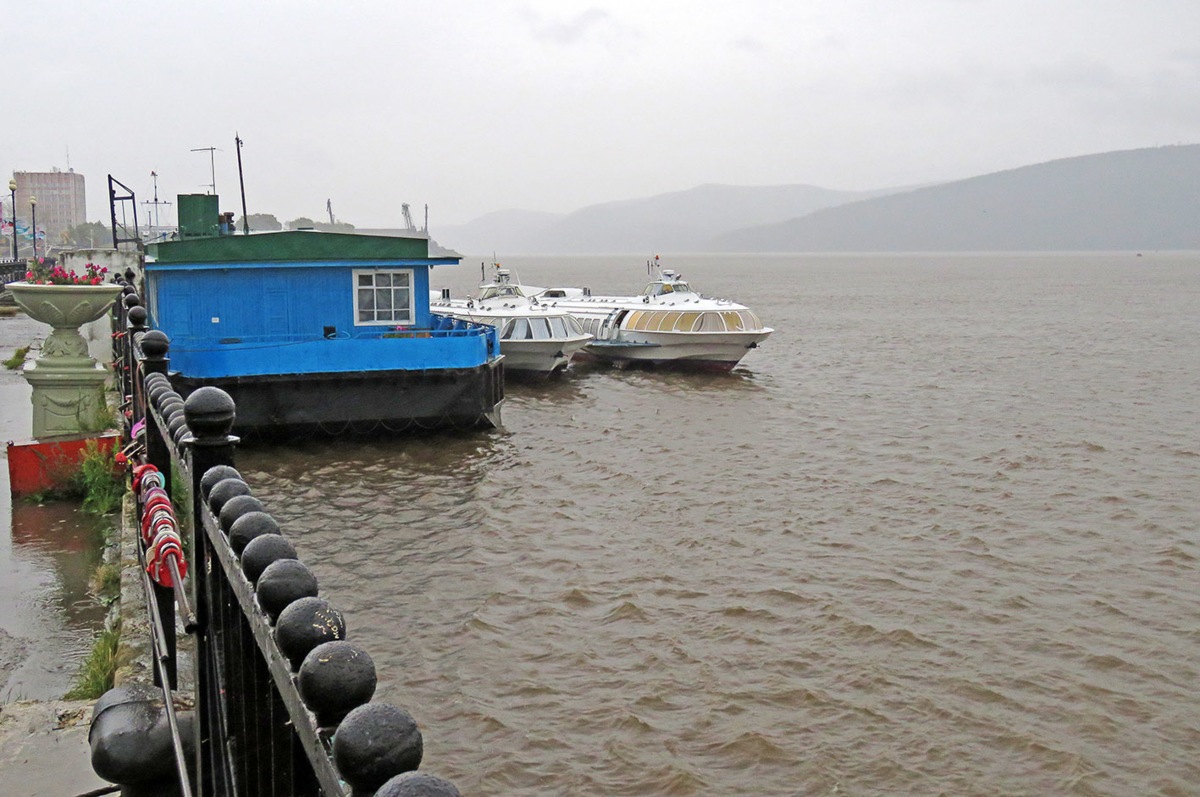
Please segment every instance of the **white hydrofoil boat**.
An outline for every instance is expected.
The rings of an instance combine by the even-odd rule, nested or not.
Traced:
[[[449,299],[448,291],[431,293],[431,308],[464,320],[496,327],[506,373],[516,372],[534,376],[547,376],[565,369],[573,356],[592,338],[569,312],[539,300],[535,295],[545,289],[513,283],[510,271],[497,267],[495,279],[482,284],[475,299]]]
[[[745,306],[728,300],[702,297],[680,275],[670,269],[658,269],[656,274],[639,296],[590,296],[585,288],[551,288],[539,294],[542,304],[569,311],[594,338],[577,357],[612,362],[617,364],[642,363],[730,371],[747,352],[765,341],[773,331]]]

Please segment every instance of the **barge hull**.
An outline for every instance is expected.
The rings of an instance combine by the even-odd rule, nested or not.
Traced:
[[[502,357],[473,368],[462,368],[265,375],[204,378],[189,377],[176,373],[171,375],[172,385],[185,397],[201,386],[212,385],[229,393],[237,405],[234,433],[271,437],[310,433],[334,435],[367,435],[434,430],[500,427],[500,410],[504,397],[504,368]]]

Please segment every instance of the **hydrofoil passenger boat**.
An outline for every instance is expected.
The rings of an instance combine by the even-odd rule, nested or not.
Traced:
[[[767,339],[774,330],[763,325],[759,317],[745,306],[726,299],[702,297],[676,271],[658,268],[656,257],[654,267],[658,271],[639,296],[593,296],[584,288],[551,288],[538,295],[542,303],[571,313],[595,339],[584,346],[578,357],[623,365],[634,363],[721,370],[732,370],[746,353]]]
[[[482,283],[475,299],[451,299],[448,290],[431,296],[431,307],[461,320],[495,327],[499,340],[500,351],[504,357],[506,373],[543,377],[565,370],[573,356],[592,338],[568,311],[554,307],[535,298],[544,288],[521,285],[513,281],[511,271],[496,266],[495,279]]]

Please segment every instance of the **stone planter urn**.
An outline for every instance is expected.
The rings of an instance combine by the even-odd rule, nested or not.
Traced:
[[[36,438],[97,432],[104,403],[103,390],[109,371],[89,356],[87,343],[79,332],[79,327],[102,317],[122,293],[122,286],[113,284],[87,285],[51,285],[16,282],[6,286],[19,306],[33,319],[51,326],[53,330],[43,344],[41,357],[25,366],[23,375],[33,388],[33,434]]]

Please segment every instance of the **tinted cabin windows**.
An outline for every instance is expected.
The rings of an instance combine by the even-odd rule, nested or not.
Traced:
[[[411,270],[383,271],[354,270],[353,277],[355,284],[355,313],[356,325],[377,325],[413,322],[412,291],[413,274]]]

